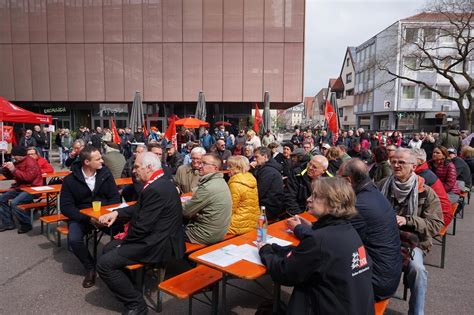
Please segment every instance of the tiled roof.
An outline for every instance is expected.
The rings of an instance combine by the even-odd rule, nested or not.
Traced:
[[[448,13],[426,12],[423,12],[401,20],[402,21],[410,21],[430,22],[435,22],[448,21],[449,20],[447,15]],[[456,14],[452,13],[451,12],[450,16],[456,18]],[[461,16],[459,13],[459,17]]]

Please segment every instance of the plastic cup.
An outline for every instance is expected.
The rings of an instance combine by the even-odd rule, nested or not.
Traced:
[[[92,203],[93,211],[96,212],[100,212],[101,208],[101,201],[93,201]]]

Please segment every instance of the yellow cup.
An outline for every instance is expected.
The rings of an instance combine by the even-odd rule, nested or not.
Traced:
[[[96,212],[100,212],[101,208],[101,201],[93,201],[92,203],[93,211]]]

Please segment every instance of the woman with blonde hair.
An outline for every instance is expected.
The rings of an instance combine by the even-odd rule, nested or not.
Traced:
[[[372,281],[372,266],[371,261],[359,236],[348,219],[356,214],[355,203],[355,194],[349,182],[343,178],[334,177],[330,178],[322,178],[314,182],[312,194],[308,199],[308,212],[319,219],[312,224],[308,221],[297,216],[287,219],[288,226],[300,241],[298,246],[259,245],[261,259],[274,281],[282,285],[294,287],[287,310],[287,314],[374,314],[374,303]]]
[[[257,223],[260,213],[258,195],[257,182],[254,176],[249,171],[250,167],[248,159],[244,156],[231,156],[227,161],[227,165],[230,172],[230,179],[228,183],[232,199],[232,212],[231,223],[228,230],[228,233],[235,234],[242,234],[250,231],[256,229]]]
[[[252,145],[254,150],[261,146],[261,142],[260,138],[256,135],[255,131],[251,130],[250,130],[248,131],[247,132],[247,139],[246,144],[248,145]]]

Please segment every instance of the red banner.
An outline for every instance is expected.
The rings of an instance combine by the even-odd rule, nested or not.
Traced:
[[[13,126],[3,126],[3,140],[9,143],[13,143],[14,141]]]
[[[263,121],[262,117],[261,115],[257,104],[255,104],[255,115],[254,120],[253,129],[257,135],[259,134],[260,130],[260,126]]]
[[[329,100],[329,99],[326,100],[325,113],[325,118],[327,122],[327,130],[332,132],[333,145],[337,141],[338,135],[339,130],[338,129],[337,114],[336,114],[332,105]]]

